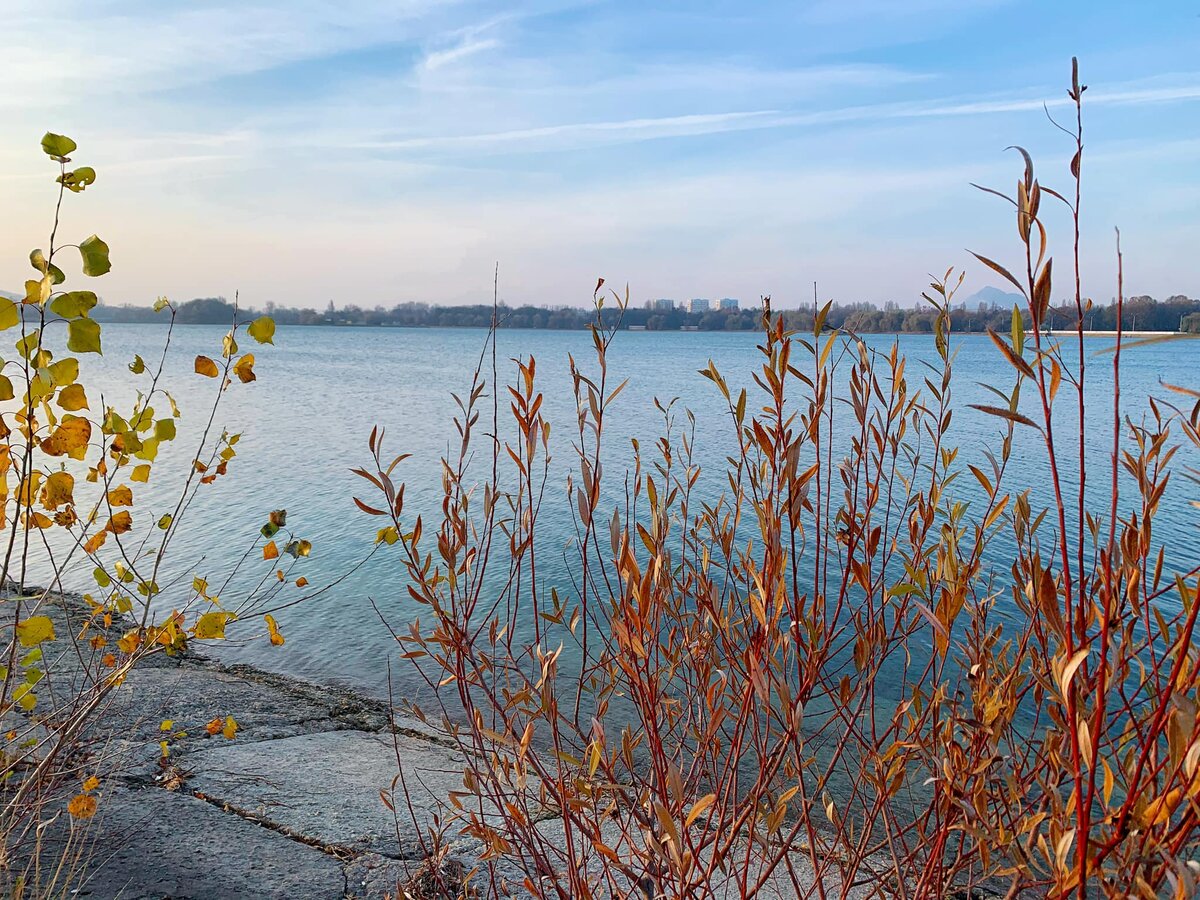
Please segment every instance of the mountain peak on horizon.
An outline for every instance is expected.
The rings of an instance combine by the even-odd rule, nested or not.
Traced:
[[[1007,307],[1015,304],[1023,304],[1025,298],[1019,293],[1005,291],[993,285],[986,285],[958,302],[969,308],[977,308],[984,305],[991,307],[1003,306]]]

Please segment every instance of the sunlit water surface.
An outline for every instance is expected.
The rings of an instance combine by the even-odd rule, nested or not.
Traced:
[[[244,432],[230,475],[202,489],[171,549],[164,583],[178,575],[182,590],[194,572],[216,583],[249,545],[272,509],[287,509],[289,527],[314,543],[313,555],[298,569],[314,588],[342,578],[331,591],[277,615],[288,643],[279,649],[261,641],[221,647],[222,655],[318,682],[344,684],[383,697],[390,660],[397,693],[415,694],[418,684],[372,606],[372,600],[395,627],[405,627],[419,611],[408,595],[398,552],[382,553],[353,571],[371,551],[380,521],[358,511],[351,498],[356,492],[369,499],[369,487],[349,470],[369,463],[367,436],[376,423],[387,428],[388,450],[413,454],[399,472],[408,483],[408,509],[435,515],[440,497],[440,459],[453,437],[451,391],[464,392],[487,336],[477,329],[279,328],[275,347],[256,347],[258,381],[230,389],[217,418],[230,432]],[[725,480],[718,474],[734,444],[730,418],[712,383],[696,373],[712,358],[734,387],[749,386],[761,359],[750,333],[620,333],[609,355],[612,383],[629,378],[609,420],[607,480],[617,486],[631,457],[629,438],[638,438],[645,452],[662,430],[663,418],[652,401],[674,399],[695,414],[695,456],[711,473],[700,484],[711,493]],[[498,334],[502,377],[514,373],[510,358],[535,356],[546,416],[554,427],[551,493],[541,512],[542,562],[538,578],[570,595],[563,551],[573,538],[572,504],[559,501],[568,472],[578,468],[568,443],[576,426],[567,355],[594,370],[593,343],[586,332],[510,331]],[[187,325],[174,330],[165,381],[183,410],[178,442],[163,452],[150,484],[137,487],[136,525],[148,527],[174,504],[216,384],[191,372],[196,354],[219,355],[223,328]],[[980,384],[1011,388],[1012,372],[985,335],[956,336],[952,441],[963,449],[959,463],[982,462],[984,445],[997,446],[1002,423],[967,406],[996,401]],[[1159,382],[1198,386],[1192,346],[1166,343],[1127,350],[1122,379],[1123,408],[1136,419],[1146,412],[1148,397],[1172,397]],[[87,360],[109,401],[127,409],[138,381],[126,368],[137,352],[150,361],[166,333],[161,325],[104,325],[104,358]],[[1087,446],[1093,487],[1105,491],[1111,447],[1112,357],[1102,353],[1112,339],[1096,338],[1087,341],[1090,392]],[[1170,562],[1195,565],[1200,549],[1194,500],[1200,488],[1178,475],[1161,511],[1156,533],[1167,541]],[[1007,489],[1033,488],[1048,502],[1046,457],[1032,432],[1019,433]],[[935,360],[931,336],[871,337],[870,346],[885,350],[898,339],[914,389],[924,377],[920,360]],[[90,565],[77,565],[63,579],[67,588],[94,590]],[[1074,420],[1073,401],[1063,386],[1060,435],[1070,436]],[[976,481],[967,473],[956,484],[964,500],[980,499]],[[1002,578],[1010,563],[996,552],[988,562]],[[250,569],[256,578],[274,568],[256,557]],[[1198,465],[1194,452],[1177,456],[1174,465]],[[44,564],[33,561],[32,580],[45,579]],[[1073,461],[1075,444],[1069,440],[1063,458]],[[239,581],[225,595],[235,604]]]

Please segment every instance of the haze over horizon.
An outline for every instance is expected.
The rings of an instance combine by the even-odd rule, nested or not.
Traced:
[[[478,302],[490,298],[493,264],[501,262],[501,298],[512,304],[585,304],[598,275],[631,289],[632,299],[771,295],[785,307],[807,301],[813,280],[837,300],[913,303],[933,272],[967,267],[966,295],[996,281],[963,248],[1010,260],[1017,251],[1011,211],[968,183],[1011,189],[1021,168],[1014,142],[1032,150],[1044,184],[1065,186],[1070,147],[1041,109],[1065,116],[1070,57],[1079,54],[1085,94],[1085,291],[1104,303],[1114,292],[1113,226],[1122,230],[1129,293],[1199,294],[1200,11],[1194,3],[1163,2],[1150,14],[1133,3],[921,0],[897,5],[878,0],[741,3],[536,2],[516,10],[488,0],[379,0],[158,3],[117,0],[88,4],[4,0],[6,64],[0,96],[0,234],[7,248],[44,246],[52,212],[54,171],[37,145],[45,130],[68,134],[80,144],[75,161],[96,167],[100,179],[65,213],[64,232],[74,238],[97,232],[112,246],[113,270],[96,288],[111,305],[239,293],[250,306]],[[30,272],[23,251],[0,258],[0,289],[17,290]],[[1066,264],[1065,227],[1051,249]]]

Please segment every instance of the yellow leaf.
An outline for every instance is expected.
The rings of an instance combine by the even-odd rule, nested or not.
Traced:
[[[130,475],[130,479],[135,482],[146,483],[149,479],[151,468],[147,463],[134,467]]]
[[[196,373],[208,377],[217,377],[220,371],[214,361],[207,357],[199,354],[195,359],[194,367]]]
[[[278,547],[274,541],[269,541],[263,548],[263,560],[271,560],[277,558],[279,555]]]
[[[264,618],[268,628],[270,636],[270,643],[274,646],[280,646],[284,644],[285,640],[278,629],[276,621],[272,615],[266,614]]]
[[[716,795],[711,793],[699,799],[698,799],[689,812],[685,821],[685,827],[690,827],[693,823],[706,809],[714,803],[716,799]]]
[[[68,803],[68,811],[71,816],[77,819],[89,819],[95,815],[97,808],[97,801],[95,797],[90,795],[81,794],[76,796]]]
[[[22,645],[28,647],[35,646],[47,640],[55,639],[55,632],[52,620],[46,616],[39,615],[28,618],[17,625],[17,636]]]
[[[48,476],[42,489],[40,500],[45,508],[53,510],[64,504],[69,504],[73,502],[74,477],[69,473],[60,471],[52,473]]]
[[[168,732],[172,730],[173,726],[173,720],[169,719],[166,719],[161,722],[160,727],[160,732]]]
[[[76,383],[66,386],[59,393],[57,404],[63,409],[69,411],[75,411],[88,408],[88,403],[84,386]]]
[[[1075,675],[1082,664],[1086,659],[1090,651],[1090,647],[1083,647],[1074,654],[1064,667],[1059,680],[1060,689],[1064,698],[1068,696],[1071,683]]]
[[[1176,788],[1163,795],[1156,798],[1148,804],[1143,815],[1143,819],[1146,825],[1151,827],[1168,823],[1175,808],[1179,803],[1182,796],[1182,791]]]
[[[227,716],[225,722],[222,733],[225,738],[230,740],[234,739],[238,730],[239,726],[232,716]]]
[[[227,622],[234,618],[231,613],[220,611],[214,611],[203,614],[198,620],[194,629],[195,637],[202,639],[225,639],[225,629]]]
[[[248,383],[256,380],[256,376],[253,370],[255,360],[253,354],[247,353],[241,357],[234,367],[234,371],[241,382]]]
[[[94,774],[85,779],[82,786],[84,791],[88,791],[89,792],[96,789],[100,783],[99,779]]]
[[[127,485],[121,485],[107,492],[108,503],[114,507],[127,507],[133,505],[133,496],[132,491]]]
[[[275,323],[271,318],[264,316],[256,319],[249,325],[247,330],[249,335],[259,343],[268,343],[273,344],[273,338],[275,331]]]
[[[72,416],[64,416],[55,431],[41,442],[42,451],[51,456],[67,455],[72,458],[82,460],[85,456],[91,433],[91,424],[86,418]]]
[[[30,711],[37,705],[37,697],[32,691],[32,686],[26,682],[18,685],[12,690],[12,698],[26,711]]]

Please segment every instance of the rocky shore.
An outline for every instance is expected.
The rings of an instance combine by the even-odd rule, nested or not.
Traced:
[[[97,728],[81,749],[81,768],[100,777],[97,814],[75,838],[84,848],[86,875],[71,894],[76,897],[117,898],[376,898],[404,896],[406,887],[419,888],[425,855],[414,821],[427,823],[451,790],[462,785],[463,761],[416,721],[392,720],[386,705],[344,690],[321,687],[244,666],[228,666],[196,655],[175,659],[154,656],[117,688]],[[63,641],[47,655],[46,688],[67,690],[80,673]],[[39,611],[53,617],[60,638],[78,632],[84,610],[67,597]],[[393,814],[382,801],[402,764],[415,813]],[[209,721],[233,715],[238,725],[234,738],[206,730]],[[469,867],[478,850],[464,842],[454,854]]]

